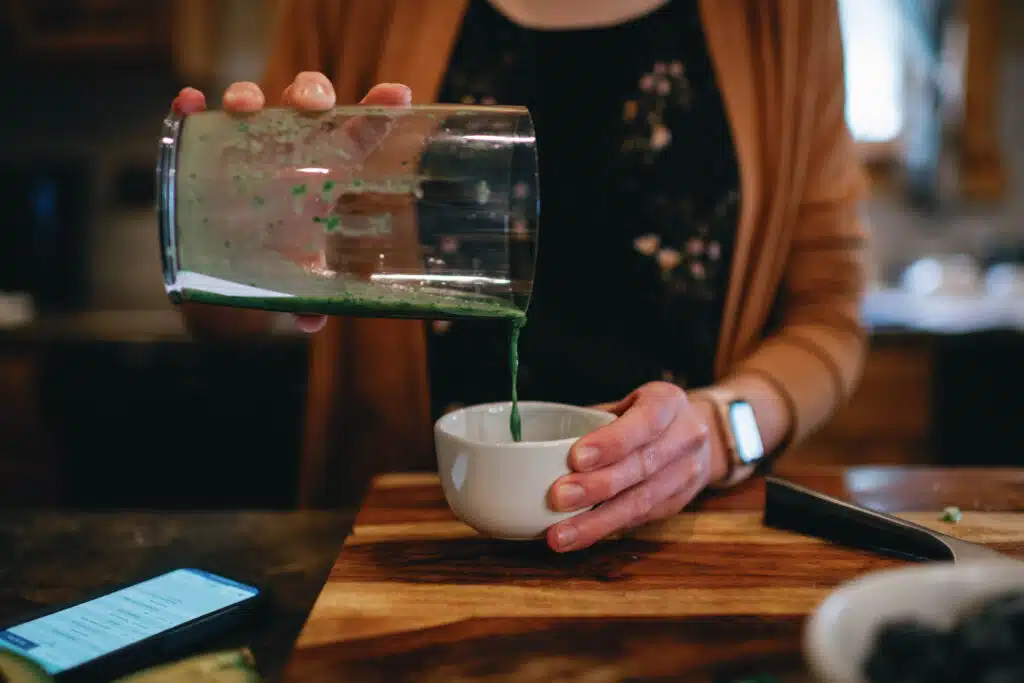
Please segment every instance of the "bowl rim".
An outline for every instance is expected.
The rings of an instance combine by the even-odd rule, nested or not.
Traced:
[[[962,577],[973,576],[987,577],[994,573],[1003,574],[1009,569],[1016,569],[1024,586],[1024,563],[1009,557],[964,562],[936,561],[923,564],[877,570],[840,584],[821,601],[807,619],[802,638],[805,658],[814,678],[825,683],[867,683],[860,671],[860,662],[853,662],[838,651],[834,626],[843,618],[842,613],[854,596],[875,592],[883,587],[956,576]]]
[[[511,441],[498,443],[471,439],[454,433],[450,429],[450,424],[456,420],[459,415],[487,411],[497,408],[510,409],[513,401],[507,400],[469,405],[450,411],[436,420],[434,426],[435,435],[441,435],[477,449],[488,451],[529,449],[541,446],[569,446],[582,437],[570,437],[554,440],[530,441],[525,440],[518,442]],[[614,413],[593,408],[549,401],[518,401],[519,408],[554,408],[576,414],[596,417],[603,421],[602,426],[609,424],[617,417]]]

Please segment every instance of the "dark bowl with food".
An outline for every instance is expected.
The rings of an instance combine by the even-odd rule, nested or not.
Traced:
[[[932,563],[872,573],[839,587],[819,605],[806,624],[803,647],[808,664],[817,683],[1024,683],[1024,564],[1009,559],[967,563]]]

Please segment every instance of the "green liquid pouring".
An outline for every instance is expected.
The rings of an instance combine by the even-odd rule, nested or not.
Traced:
[[[514,441],[519,443],[522,439],[522,423],[518,405],[517,387],[518,369],[518,343],[521,329],[525,324],[525,320],[517,319],[512,322],[510,340],[510,348],[509,352],[512,396],[512,406],[510,416],[510,430]]]

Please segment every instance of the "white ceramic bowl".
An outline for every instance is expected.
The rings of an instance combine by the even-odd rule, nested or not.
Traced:
[[[961,614],[987,599],[1007,591],[1024,589],[1024,563],[996,560],[956,564],[950,562],[932,563],[872,573],[842,585],[822,602],[808,620],[804,634],[805,657],[817,683],[868,683],[861,672],[877,631],[883,623],[896,618],[914,618],[940,628],[949,628]]]
[[[466,407],[446,414],[435,423],[435,442],[440,478],[447,501],[456,517],[482,534],[509,540],[527,540],[541,537],[549,526],[580,512],[560,513],[551,509],[548,502],[549,489],[558,478],[570,472],[568,453],[571,446],[578,438],[616,419],[611,413],[576,406],[539,402],[519,402],[522,421],[522,442],[513,442],[509,425],[510,401]]]

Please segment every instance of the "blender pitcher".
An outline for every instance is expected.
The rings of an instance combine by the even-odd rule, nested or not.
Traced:
[[[524,318],[531,296],[537,247],[539,203],[535,135],[529,112],[523,107],[430,105],[405,107],[340,106],[326,112],[308,113],[273,107],[250,115],[211,111],[165,118],[158,159],[158,216],[166,292],[174,303],[189,301],[297,313],[416,318]]]

